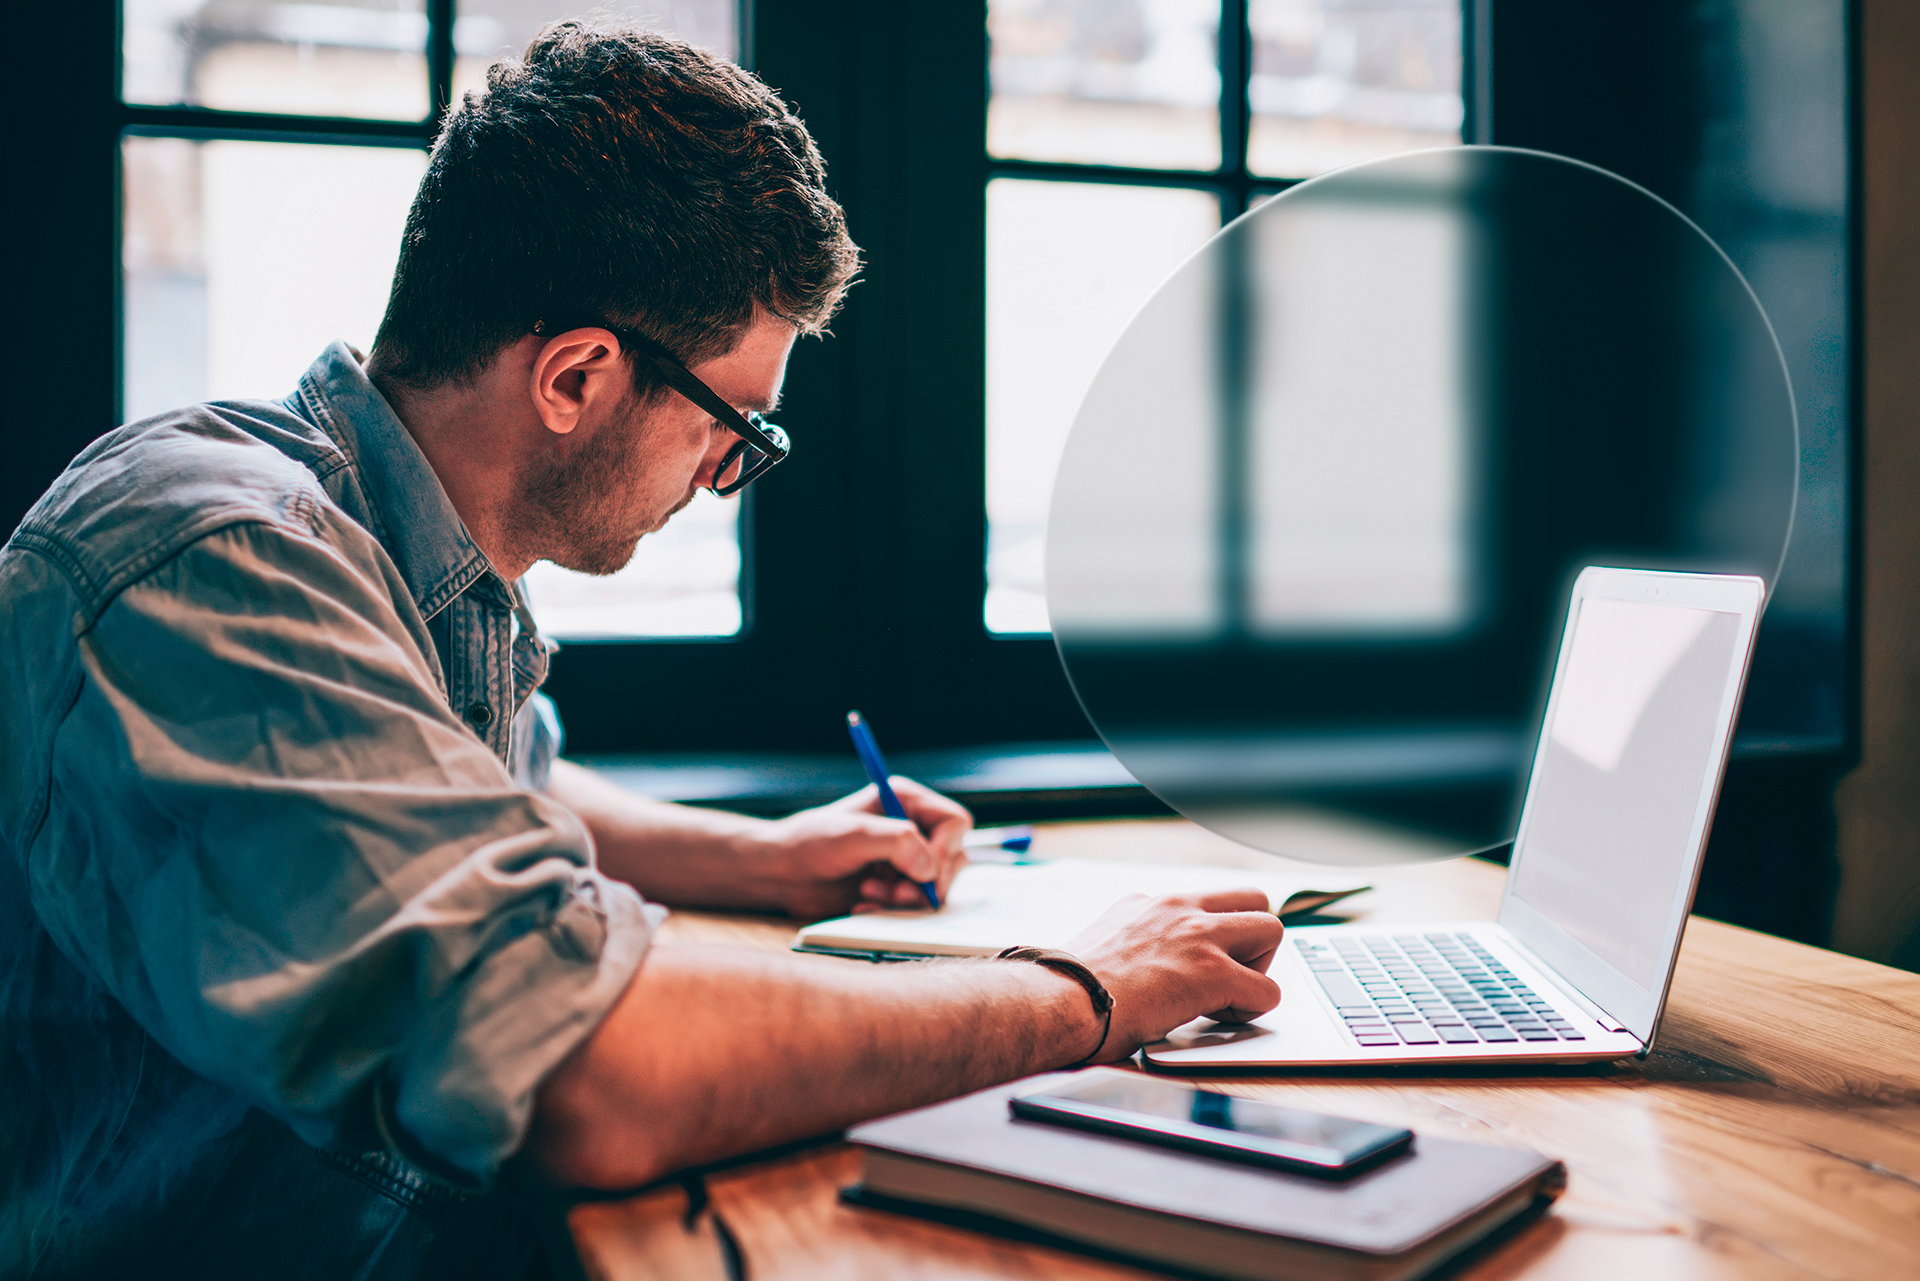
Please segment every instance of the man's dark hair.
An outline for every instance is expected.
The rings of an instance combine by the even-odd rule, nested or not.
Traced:
[[[389,304],[375,344],[371,373],[415,388],[469,380],[535,324],[614,323],[640,330],[691,365],[725,353],[762,308],[813,334],[823,330],[860,263],[839,207],[825,192],[823,161],[803,125],[770,89],[742,69],[683,42],[607,19],[552,23],[533,40],[522,59],[490,67],[485,95],[468,94],[445,124],[410,212]],[[636,361],[636,387],[645,392],[656,384],[649,361]]]

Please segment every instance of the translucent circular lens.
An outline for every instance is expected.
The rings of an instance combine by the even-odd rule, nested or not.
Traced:
[[[1450,857],[1511,839],[1571,583],[1587,564],[1776,575],[1789,536],[1798,460],[1793,402],[1781,353],[1757,300],[1725,255],[1692,223],[1643,189],[1590,166],[1535,152],[1466,146],[1404,155],[1328,174],[1269,199],[1222,231],[1168,280],[1122,334],[1088,391],[1066,447],[1053,496],[1046,552],[1049,614],[1059,653],[1084,709],[1120,761],[1164,802],[1223,835],[1274,854],[1352,864]],[[1356,839],[1301,841],[1302,815],[1329,817]]]

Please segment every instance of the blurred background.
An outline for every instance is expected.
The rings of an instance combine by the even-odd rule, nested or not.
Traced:
[[[1463,140],[1539,148],[1603,165],[1675,203],[1726,248],[1776,322],[1799,404],[1803,445],[1801,521],[1766,632],[1702,895],[1704,911],[1804,938],[1841,938],[1882,956],[1898,953],[1920,911],[1910,818],[1892,757],[1917,694],[1897,618],[1871,603],[1901,600],[1904,526],[1862,498],[1897,480],[1912,413],[1895,391],[1898,361],[1866,359],[1877,315],[1861,262],[1901,262],[1903,98],[1874,72],[1919,49],[1890,0],[1715,0],[1551,7],[1496,0],[947,0],[756,0],[751,4],[611,5],[744,62],[788,97],[813,129],[870,266],[830,339],[796,353],[783,414],[797,451],[773,484],[690,509],[622,575],[595,581],[541,569],[532,588],[546,626],[571,639],[553,671],[576,751],[618,760],[663,794],[779,810],[844,781],[843,712],[860,705],[901,763],[960,791],[990,817],[1143,812],[1155,806],[1101,749],[1060,671],[1046,617],[1040,550],[1051,480],[1074,409],[1106,350],[1143,299],[1214,231],[1276,190],[1350,162]],[[7,82],[19,220],[8,250],[7,358],[20,394],[6,412],[8,526],[74,452],[112,424],[202,397],[282,395],[327,340],[372,341],[408,198],[443,111],[563,5],[444,0],[357,4],[78,0],[46,15],[61,27]],[[1437,802],[1489,758],[1460,749],[1376,783],[1354,806],[1443,837],[1463,821]],[[1431,522],[1472,514],[1515,479],[1441,458]],[[48,386],[49,334],[87,354],[81,370]],[[1833,795],[1867,744],[1869,767],[1838,814]],[[1306,739],[1297,751],[1338,770],[1338,747]],[[1272,661],[1292,663],[1301,637],[1273,636]],[[1409,707],[1407,690],[1382,689],[1381,706]],[[1884,386],[1886,422],[1862,417]]]

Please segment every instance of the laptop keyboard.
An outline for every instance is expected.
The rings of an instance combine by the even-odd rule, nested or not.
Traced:
[[[1326,940],[1295,941],[1298,951],[1352,1033],[1362,1046],[1583,1041],[1584,1035],[1468,933],[1402,934],[1342,935]]]

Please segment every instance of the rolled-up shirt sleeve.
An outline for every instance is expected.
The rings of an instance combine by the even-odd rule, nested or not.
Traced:
[[[273,523],[243,523],[206,535],[120,591],[94,620],[76,620],[82,675],[51,746],[51,805],[28,867],[35,908],[67,955],[100,980],[170,1053],[194,1070],[243,1092],[317,1146],[346,1142],[370,1124],[394,1124],[443,1166],[484,1184],[525,1139],[539,1082],[596,1027],[639,967],[659,911],[596,870],[589,835],[568,811],[528,790],[446,708],[414,621],[401,618],[392,568],[378,553]]]

